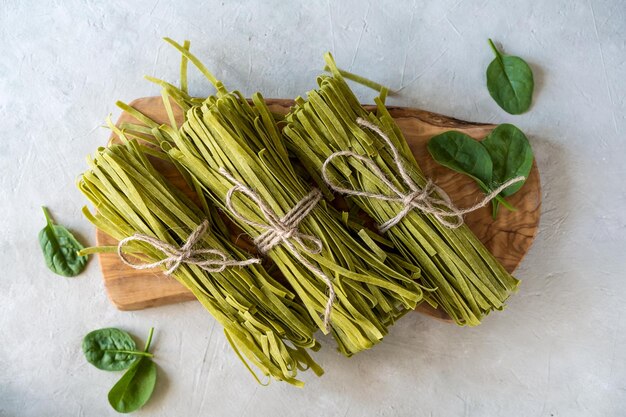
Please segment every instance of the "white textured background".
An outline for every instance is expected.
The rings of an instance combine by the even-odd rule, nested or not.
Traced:
[[[626,416],[626,283],[626,137],[626,4],[621,0],[590,1],[448,0],[438,1],[300,1],[233,2],[159,1],[38,1],[0,0],[0,407],[1,416],[114,416],[105,396],[119,375],[99,371],[86,363],[79,347],[84,334],[97,327],[120,326],[143,340],[150,325],[157,328],[154,344],[160,376],[154,397],[137,416],[565,416]],[[314,86],[314,77],[323,65],[322,52],[331,50],[341,66],[402,91],[391,103],[424,108],[466,120],[515,123],[528,134],[536,154],[544,186],[541,231],[518,273],[524,284],[504,312],[490,316],[479,328],[462,329],[415,314],[402,320],[382,344],[349,360],[328,348],[315,356],[327,372],[322,379],[303,374],[308,385],[300,390],[278,382],[264,388],[255,384],[228,346],[218,325],[198,304],[189,303],[130,313],[118,311],[107,302],[96,260],[90,262],[87,272],[76,279],[64,279],[47,272],[35,237],[44,223],[40,205],[49,205],[54,217],[93,244],[93,231],[79,210],[85,202],[73,183],[85,166],[83,157],[105,142],[108,133],[98,127],[110,111],[117,117],[114,101],[158,94],[157,88],[141,79],[145,73],[176,81],[179,55],[160,40],[162,36],[192,40],[192,48],[225,83],[248,94],[259,89],[268,97],[295,97]],[[484,72],[492,57],[487,36],[503,44],[505,52],[527,58],[537,79],[534,106],[525,116],[510,116],[499,109],[486,92]],[[194,71],[192,90],[199,94],[208,93],[208,86]],[[365,101],[372,95],[359,89]]]

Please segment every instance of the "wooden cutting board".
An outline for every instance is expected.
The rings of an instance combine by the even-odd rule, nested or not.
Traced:
[[[529,249],[538,230],[541,198],[539,173],[534,162],[530,175],[522,189],[507,200],[518,210],[512,213],[501,206],[497,220],[492,220],[490,206],[466,215],[465,220],[469,227],[504,266],[508,271],[513,272]],[[448,193],[458,207],[470,206],[483,196],[471,179],[436,164],[427,152],[426,145],[431,136],[452,129],[457,130],[477,139],[483,139],[496,125],[466,122],[430,112],[411,108],[389,107],[389,111],[398,124],[424,172]],[[158,270],[135,270],[121,263],[116,254],[100,254],[99,258],[105,287],[111,301],[119,310],[135,310],[192,300],[194,296],[173,278],[166,277]],[[167,123],[167,116],[160,97],[150,97],[134,100],[131,105],[159,123]],[[177,171],[167,164],[162,164],[158,169],[177,186],[184,187],[184,183]],[[283,99],[268,99],[271,111],[286,114],[294,101]],[[442,311],[423,305],[418,307],[418,311],[443,319],[447,317]],[[98,245],[117,245],[114,239],[98,230],[96,236]],[[123,113],[117,123],[129,122],[138,123],[129,114]],[[183,121],[180,111],[176,113],[177,121]]]

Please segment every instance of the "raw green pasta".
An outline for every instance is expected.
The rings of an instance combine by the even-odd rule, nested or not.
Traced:
[[[242,229],[254,239],[266,230],[238,218],[226,204],[227,193],[236,185],[220,171],[224,170],[252,190],[281,218],[311,192],[312,187],[299,177],[291,164],[282,133],[260,94],[254,94],[251,104],[237,91],[230,92],[184,47],[168,40],[208,78],[217,90],[217,95],[206,98],[200,106],[181,89],[160,80],[152,80],[164,87],[164,97],[171,97],[186,111],[184,124],[177,132],[175,126],[160,126],[127,106],[123,107],[148,127],[133,129],[136,134],[152,132],[163,141],[162,145],[192,183],[199,185],[204,196],[223,210]],[[298,223],[297,232],[321,241],[321,253],[314,253],[295,243],[298,254],[285,242],[274,247],[266,254],[277,266],[319,328],[326,332],[322,317],[329,295],[329,290],[323,279],[299,259],[304,258],[331,279],[336,295],[330,316],[331,330],[341,352],[347,356],[371,347],[380,341],[394,322],[424,299],[424,288],[419,284],[420,269],[407,264],[395,255],[386,253],[365,231],[358,233],[345,226],[341,213],[321,201]],[[242,216],[258,224],[268,223],[256,202],[238,192],[232,195],[233,205]]]
[[[222,327],[233,349],[259,381],[248,361],[269,377],[302,386],[296,371],[310,369],[318,375],[324,373],[308,354],[321,348],[313,334],[319,329],[334,336],[340,352],[349,357],[380,342],[395,321],[424,301],[442,308],[460,325],[477,325],[492,309],[500,309],[518,283],[466,227],[448,228],[431,215],[413,209],[383,235],[365,227],[357,212],[364,212],[381,225],[403,209],[399,203],[361,196],[348,199],[349,209],[343,213],[327,202],[335,197],[320,173],[324,162],[336,151],[351,151],[368,158],[404,193],[407,187],[399,178],[397,165],[381,137],[356,123],[360,117],[380,128],[397,147],[413,181],[422,187],[427,183],[404,138],[384,106],[387,88],[338,69],[329,53],[326,58],[331,75],[318,77],[319,89],[309,92],[307,100],[299,98],[286,118],[272,113],[259,92],[249,101],[237,91],[227,90],[189,50],[188,41],[181,45],[165,39],[182,53],[180,87],[151,77],[147,79],[160,85],[169,123],[161,125],[123,102],[117,104],[140,122],[111,127],[123,143],[99,149],[88,161],[90,167],[79,180],[79,187],[98,211],[94,214],[83,210],[88,219],[104,232],[127,243],[123,261],[130,255],[146,263],[165,262],[163,267],[192,292]],[[261,266],[227,267],[209,273],[193,261],[170,264],[162,250],[147,242],[127,239],[138,234],[180,248],[194,235],[196,249],[213,249],[233,263],[248,261],[252,255],[235,246],[217,210],[223,211],[239,229],[246,233],[285,280],[281,282]],[[357,158],[334,158],[329,173],[333,182],[374,193],[385,194],[385,183]],[[149,158],[166,159],[176,167],[199,199],[199,206],[156,171]],[[190,60],[218,91],[205,99],[189,96],[186,71]],[[343,78],[359,81],[379,91],[376,115],[363,109]],[[184,111],[184,123],[179,126],[174,118],[173,102]],[[111,251],[119,248],[85,248],[80,254]],[[210,233],[194,233],[208,221]]]
[[[220,272],[208,273],[195,264],[182,263],[171,275],[188,288],[223,327],[227,338],[237,354],[250,370],[247,361],[251,362],[265,375],[299,386],[303,383],[296,378],[298,370],[310,368],[319,376],[324,372],[309,356],[308,349],[316,350],[320,347],[313,335],[317,327],[297,299],[294,293],[268,274],[262,266],[229,267]],[[94,156],[88,159],[90,169],[79,178],[78,187],[98,210],[94,215],[85,207],[82,211],[94,225],[116,239],[124,239],[139,233],[179,247],[204,220],[208,220],[212,228],[211,233],[205,233],[195,247],[216,249],[237,260],[245,260],[251,256],[232,244],[219,217],[211,206],[205,205],[205,211],[199,208],[179,190],[168,183],[154,168],[144,153],[146,147],[133,140],[128,140],[123,132],[112,126],[124,143],[99,149]],[[126,247],[126,252],[146,262],[163,260],[164,254],[153,246],[144,242],[132,241]],[[117,248],[100,247],[85,249],[84,253],[102,252]],[[153,154],[168,158],[162,152],[152,149]]]
[[[424,187],[427,181],[401,133],[380,97],[376,99],[377,109],[376,114],[367,111],[362,107],[345,81],[331,55],[327,53],[326,61],[331,74],[318,77],[319,88],[308,93],[306,101],[300,97],[285,120],[284,134],[289,142],[289,149],[296,156],[327,195],[332,199],[332,193],[323,181],[321,172],[324,162],[335,152],[349,150],[372,160],[399,190],[407,193],[407,186],[403,183],[390,151],[376,133],[359,125],[357,119],[362,118],[380,128],[391,140],[409,169],[411,178],[420,187]],[[397,224],[389,229],[385,235],[409,263],[421,266],[424,284],[437,289],[432,294],[433,299],[460,325],[477,325],[491,310],[504,308],[504,302],[517,287],[518,283],[489,252],[467,227],[447,228],[431,215],[413,209]],[[333,158],[328,171],[333,183],[376,194],[389,194],[389,189],[363,162],[353,157]],[[399,203],[363,196],[354,196],[350,199],[381,225],[393,217],[403,208]]]

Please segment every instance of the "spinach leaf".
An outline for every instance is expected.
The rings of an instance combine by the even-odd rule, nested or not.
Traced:
[[[108,371],[118,371],[126,369],[134,363],[138,356],[152,356],[151,354],[137,350],[135,342],[127,332],[114,328],[102,328],[89,333],[83,338],[82,347],[85,356],[88,362],[100,369]]]
[[[495,128],[481,143],[487,150],[491,158],[493,166],[493,171],[491,188],[496,188],[507,181],[519,176],[523,176],[527,178],[531,170],[533,159],[533,154],[532,149],[527,138],[522,131],[515,126],[510,124],[502,124]],[[501,196],[506,197],[512,195],[522,187],[525,181],[513,184],[502,191]]]
[[[473,178],[484,192],[488,194],[506,182],[519,176],[528,177],[532,166],[533,158],[533,152],[528,140],[522,131],[510,123],[497,126],[483,141],[478,141],[462,133],[455,131],[450,131],[437,135],[430,139],[427,146],[429,152],[436,162],[457,172],[465,174]],[[504,189],[492,202],[492,217],[496,219],[499,203],[511,210],[516,210],[503,198],[513,194],[521,188],[525,181],[521,181]]]
[[[427,146],[429,152],[436,162],[457,172],[468,175],[478,182],[483,190],[487,190],[492,181],[492,173],[493,169],[490,155],[480,142],[463,133],[456,131],[448,131],[432,137]]]
[[[121,413],[130,413],[140,408],[148,401],[152,394],[156,383],[157,371],[155,363],[148,357],[144,356],[132,364],[119,381],[113,386],[108,395],[109,402],[114,409]],[[151,328],[145,348],[143,352],[148,353],[154,329],[155,328]]]
[[[38,236],[41,248],[43,252],[46,264],[50,270],[59,275],[67,277],[73,277],[82,272],[86,265],[87,260],[87,256],[79,256],[78,251],[83,249],[83,245],[77,241],[73,235],[64,227],[53,223],[46,208],[42,206],[47,224],[40,232]]]
[[[496,57],[489,65],[486,73],[488,90],[491,96],[502,109],[511,114],[520,114],[525,112],[529,108],[531,104],[534,85],[532,70],[524,60],[515,56],[502,55],[496,48],[491,39],[488,39],[489,43],[496,56]]]

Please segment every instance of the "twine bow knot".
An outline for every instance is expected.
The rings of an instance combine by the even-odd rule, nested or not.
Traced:
[[[403,208],[392,218],[379,225],[379,230],[384,233],[397,224],[412,210],[416,208],[425,213],[432,214],[440,223],[449,228],[457,228],[464,224],[463,215],[476,210],[485,206],[501,192],[508,187],[514,184],[525,180],[525,176],[519,176],[507,181],[495,189],[483,199],[471,207],[460,209],[455,206],[445,191],[436,185],[429,179],[423,187],[419,187],[408,173],[401,156],[398,150],[386,134],[377,126],[361,118],[357,118],[356,122],[361,126],[372,130],[384,141],[391,152],[397,170],[402,180],[409,191],[404,192],[398,188],[372,159],[351,151],[339,151],[332,154],[326,159],[322,167],[322,175],[327,185],[335,191],[348,195],[368,197],[401,204]],[[343,156],[351,157],[360,161],[372,171],[392,193],[390,194],[371,193],[343,187],[335,183],[330,179],[328,171],[329,166],[333,159]]]
[[[202,269],[214,273],[224,271],[226,267],[235,266],[245,266],[253,264],[260,263],[260,259],[254,258],[240,261],[229,258],[225,253],[220,250],[214,249],[192,249],[207,231],[210,223],[205,219],[189,236],[183,246],[179,247],[150,236],[142,234],[135,234],[122,240],[118,243],[117,252],[122,262],[131,267],[140,270],[158,267],[164,264],[167,269],[164,275],[170,275],[183,263],[196,265]],[[122,250],[124,246],[133,241],[138,241],[147,243],[164,253],[167,256],[162,260],[151,263],[145,263],[139,264],[132,262]],[[215,257],[210,258],[206,255],[212,255]]]
[[[281,218],[269,206],[256,192],[235,178],[226,169],[222,168],[218,171],[226,178],[235,185],[227,192],[225,202],[226,207],[233,216],[247,224],[265,231],[253,240],[259,251],[265,254],[277,245],[284,244],[296,258],[300,262],[323,280],[328,289],[328,297],[324,312],[323,321],[326,332],[330,327],[330,317],[336,296],[333,283],[325,273],[301,254],[302,251],[313,255],[322,253],[323,243],[318,237],[304,233],[299,230],[300,223],[315,207],[322,197],[321,191],[317,187],[302,199]],[[243,215],[235,208],[232,201],[233,195],[238,192],[244,194],[257,205],[267,223],[262,223],[254,221]],[[301,246],[299,251],[294,242]]]

